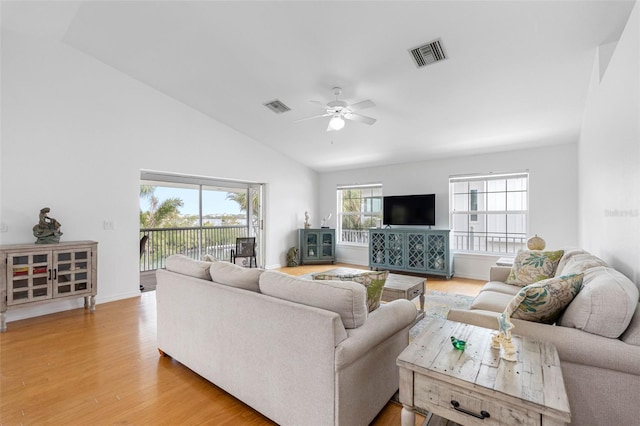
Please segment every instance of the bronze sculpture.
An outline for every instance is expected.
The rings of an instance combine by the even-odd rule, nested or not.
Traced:
[[[37,239],[35,243],[38,244],[50,244],[59,243],[61,234],[63,234],[60,230],[61,224],[56,219],[46,216],[50,212],[50,208],[46,207],[40,210],[39,219],[39,223],[33,227],[33,234]]]

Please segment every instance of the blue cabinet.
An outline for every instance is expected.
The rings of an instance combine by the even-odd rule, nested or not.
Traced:
[[[309,264],[335,263],[335,229],[322,228],[320,229],[299,229],[299,241],[300,265]]]
[[[450,230],[425,230],[409,228],[389,228],[385,229],[370,229],[369,248],[369,267],[374,268],[442,275],[448,279],[453,276],[453,257],[450,251],[449,236]]]

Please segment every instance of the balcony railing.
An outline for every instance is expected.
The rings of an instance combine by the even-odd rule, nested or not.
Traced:
[[[526,243],[527,237],[523,234],[492,235],[483,233],[454,233],[452,235],[452,249],[460,251],[469,251],[506,254],[509,253],[516,253],[522,249],[526,249]]]
[[[369,230],[357,230],[341,229],[341,237],[340,242],[345,243],[368,245],[369,243]]]
[[[230,251],[235,248],[236,238],[248,236],[248,228],[244,226],[224,226],[216,227],[162,228],[140,229],[140,239],[147,235],[148,239],[144,247],[141,243],[140,264],[140,272],[151,271],[157,269],[164,268],[166,257],[175,254],[183,254],[195,259],[200,259],[204,254],[209,254],[217,259],[226,260],[230,259]]]

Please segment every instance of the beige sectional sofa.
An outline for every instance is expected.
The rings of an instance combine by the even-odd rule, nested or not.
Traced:
[[[409,329],[416,318],[417,310],[414,304],[406,300],[399,300],[382,305],[371,313],[367,312],[365,287],[357,283],[338,281],[309,281],[273,271],[240,268],[227,262],[203,262],[191,260],[183,256],[174,256],[167,259],[167,270],[157,270],[157,339],[159,351],[173,358],[279,424],[284,425],[368,425],[397,391],[399,381],[396,358],[409,343]]]
[[[584,273],[582,288],[553,325],[516,319],[512,318],[514,334],[529,336],[554,343],[560,356],[564,380],[570,403],[572,415],[572,425],[583,426],[618,426],[640,424],[640,309],[638,305],[639,292],[635,284],[619,272],[611,268],[599,258],[579,249],[565,250],[555,272],[555,277]],[[447,319],[494,329],[498,328],[497,318],[521,288],[504,283],[512,268],[495,266],[491,269],[490,280],[475,299],[469,310],[451,310]]]

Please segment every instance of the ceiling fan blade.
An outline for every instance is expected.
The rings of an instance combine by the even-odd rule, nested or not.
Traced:
[[[333,114],[326,113],[325,114],[308,117],[295,120],[293,121],[295,122],[299,122],[313,119],[325,117],[331,116]]]
[[[376,119],[370,117],[355,113],[346,113],[342,116],[346,119],[359,122],[370,125],[374,124],[376,121]]]
[[[319,106],[324,109],[325,109],[329,108],[326,103],[321,102],[321,101],[312,100],[308,101]]]
[[[375,105],[374,101],[368,100],[364,100],[348,106],[351,111],[355,111],[367,108],[374,107]]]

